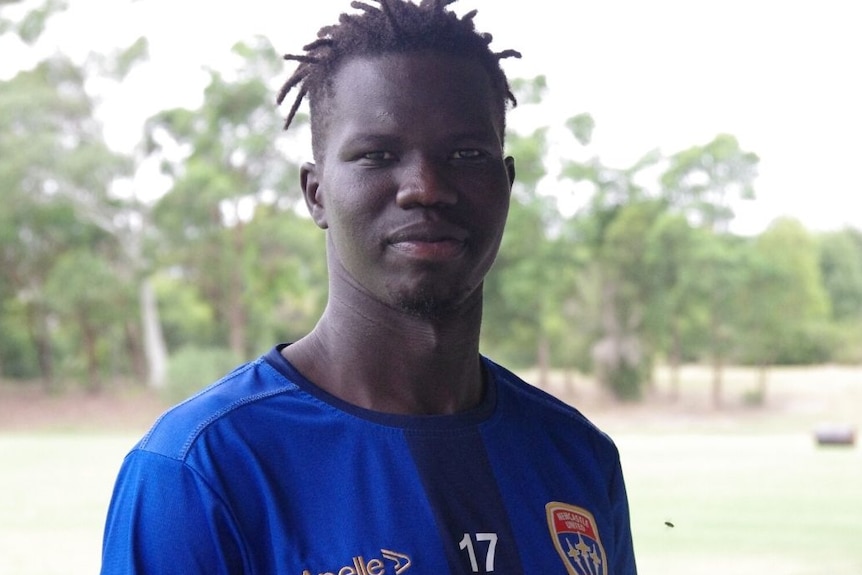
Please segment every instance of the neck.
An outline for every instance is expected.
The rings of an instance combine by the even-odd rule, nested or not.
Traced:
[[[326,310],[314,330],[307,336],[284,349],[283,353],[310,381],[339,398],[360,407],[390,413],[425,415],[430,414],[449,414],[471,408],[480,403],[483,393],[482,370],[478,352],[482,302],[481,291],[458,309],[430,317],[423,317],[391,309],[375,301],[349,301],[336,293],[331,295]]]

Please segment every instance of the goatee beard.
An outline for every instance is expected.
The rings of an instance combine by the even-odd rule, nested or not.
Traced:
[[[419,319],[441,319],[455,310],[454,302],[448,299],[444,299],[426,292],[421,292],[408,297],[399,299],[396,305],[401,312]]]

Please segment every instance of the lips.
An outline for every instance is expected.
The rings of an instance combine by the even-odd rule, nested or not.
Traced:
[[[467,233],[462,229],[451,225],[439,223],[422,223],[407,226],[399,229],[391,235],[388,241],[389,246],[401,254],[416,259],[431,261],[445,261],[460,257],[466,249]]]

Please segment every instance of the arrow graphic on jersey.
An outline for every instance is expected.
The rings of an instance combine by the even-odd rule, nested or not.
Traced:
[[[409,569],[412,563],[410,557],[404,554],[385,549],[380,549],[383,559],[375,558],[368,560],[361,556],[356,556],[352,558],[352,564],[347,565],[333,572],[341,575],[388,575],[392,573],[395,575],[400,575]],[[395,564],[391,567],[395,570],[390,573],[384,560],[393,562]],[[313,575],[312,571],[307,569],[303,571],[303,575]],[[332,571],[327,571],[319,575],[332,575]]]
[[[394,562],[395,564],[395,574],[399,575],[405,571],[411,566],[411,559],[406,555],[392,551],[383,549],[381,551],[384,558]],[[400,563],[403,559],[404,564]]]

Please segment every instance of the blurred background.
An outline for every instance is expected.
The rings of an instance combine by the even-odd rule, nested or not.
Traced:
[[[584,411],[618,441],[628,479],[637,551],[642,573],[861,573],[862,559],[854,537],[862,528],[862,459],[854,434],[862,419],[862,211],[858,210],[862,85],[857,71],[862,42],[853,1],[790,2],[631,0],[584,3],[462,1],[452,7],[461,14],[478,8],[477,27],[494,35],[494,50],[518,49],[524,57],[503,62],[520,105],[510,113],[507,148],[517,161],[518,177],[502,252],[487,282],[483,352]],[[298,165],[311,156],[305,115],[286,133],[274,95],[292,70],[280,55],[299,51],[350,5],[344,0],[301,3],[138,0],[0,0],[0,454],[0,574],[96,572],[104,513],[122,456],[162,410],[278,342],[296,339],[313,327],[327,296],[322,233],[306,218],[298,184]]]

